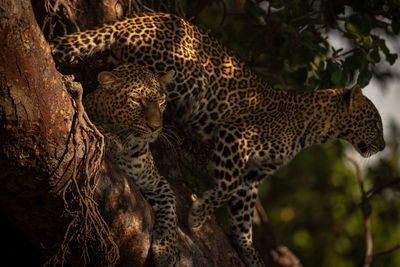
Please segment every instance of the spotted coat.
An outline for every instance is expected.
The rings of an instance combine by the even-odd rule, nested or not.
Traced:
[[[156,72],[175,71],[174,82],[167,90],[168,106],[174,113],[177,121],[203,142],[212,144],[214,148],[214,172],[217,184],[193,203],[189,218],[189,225],[193,231],[199,230],[208,216],[224,202],[228,202],[233,239],[237,246],[241,257],[248,266],[265,266],[252,244],[252,220],[258,185],[262,179],[289,161],[305,147],[339,138],[349,141],[362,156],[369,156],[383,149],[384,145],[380,115],[370,100],[363,96],[360,87],[356,85],[351,89],[329,89],[294,94],[283,90],[275,90],[253,73],[235,53],[204,31],[181,18],[168,14],[155,13],[127,19],[110,25],[104,25],[96,30],[73,34],[55,39],[53,43],[53,55],[60,60],[81,56],[86,56],[101,50],[111,49],[113,62],[122,63],[132,62],[146,66]]]

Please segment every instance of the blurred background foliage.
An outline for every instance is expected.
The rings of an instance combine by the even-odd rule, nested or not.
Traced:
[[[387,44],[400,36],[400,0],[352,0],[323,1],[277,0],[271,1],[239,0],[183,0],[183,5],[188,19],[209,32],[233,50],[274,87],[290,90],[313,90],[323,88],[349,87],[358,82],[363,88],[375,78],[383,88],[400,74],[400,69],[389,68],[397,59],[399,51],[390,51]],[[363,217],[360,207],[361,195],[354,166],[344,158],[344,153],[353,153],[350,145],[337,141],[329,144],[311,147],[302,152],[289,164],[267,179],[260,188],[259,196],[268,215],[271,227],[278,239],[290,248],[300,259],[304,266],[330,266],[353,267],[362,265],[364,254],[364,240]],[[364,172],[366,189],[371,190],[391,182],[390,186],[377,191],[371,198],[372,212],[371,217],[374,251],[384,250],[400,243],[400,182],[400,129],[395,123],[386,123],[386,149],[379,159],[359,160]],[[400,250],[375,258],[371,266],[400,266]],[[184,155],[188,176],[209,177],[205,172],[209,167],[196,170],[190,154]],[[198,192],[202,192],[209,184],[210,180],[203,184],[198,184],[198,179],[192,179]],[[222,223],[226,225],[226,212],[221,210],[219,217]],[[336,48],[333,43],[341,45]]]

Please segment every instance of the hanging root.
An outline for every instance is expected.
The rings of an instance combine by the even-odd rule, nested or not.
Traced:
[[[185,17],[185,16],[181,2],[178,0],[159,1],[151,0],[122,0],[121,2],[127,9],[126,15],[129,17],[133,15],[138,15],[144,13],[163,12],[176,14],[181,17]]]
[[[72,97],[72,102],[76,111],[71,129],[70,139],[67,144],[66,150],[72,141],[73,149],[73,157],[67,165],[72,169],[72,176],[60,185],[55,187],[54,192],[62,196],[64,201],[64,216],[70,220],[65,233],[64,238],[57,253],[52,257],[48,261],[45,265],[52,266],[62,266],[68,262],[67,257],[73,247],[75,253],[80,250],[81,254],[80,264],[84,266],[88,265],[90,261],[90,256],[96,255],[96,262],[102,266],[114,266],[119,258],[119,252],[118,247],[113,240],[110,230],[99,212],[97,204],[94,199],[95,190],[98,183],[100,170],[102,162],[104,150],[104,138],[88,118],[82,104],[82,88],[80,84],[72,81],[73,76],[64,77],[64,83],[68,91]],[[84,155],[82,155],[81,149],[83,145]]]
[[[67,30],[67,25],[63,21],[65,16],[68,21],[74,25],[76,31],[80,31],[79,27],[74,14],[76,13],[75,9],[71,1],[63,0],[44,0],[44,7],[46,12],[46,16],[44,19],[42,27],[42,33],[48,28],[49,32],[48,36],[51,40],[54,36],[54,29],[57,23],[62,26],[64,32],[64,35],[68,33]]]

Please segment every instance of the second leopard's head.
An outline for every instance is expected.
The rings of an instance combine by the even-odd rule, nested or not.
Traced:
[[[384,149],[385,145],[381,116],[375,106],[367,97],[363,95],[359,85],[355,85],[352,89],[345,91],[343,98],[346,108],[338,128],[341,129],[341,133],[339,137],[350,142],[359,154],[364,157],[369,157]]]
[[[109,72],[101,72],[98,76],[99,85],[96,91],[86,96],[85,101],[85,108],[92,120],[108,128],[122,139],[126,137],[134,138],[139,141],[151,142],[155,140],[162,129],[162,114],[166,107],[166,84],[171,82],[175,72],[171,71],[162,75],[155,74],[143,66],[128,64],[130,65],[122,65]]]

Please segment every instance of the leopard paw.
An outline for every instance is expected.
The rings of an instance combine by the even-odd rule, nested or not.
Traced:
[[[199,231],[201,227],[202,227],[206,220],[206,216],[204,214],[204,208],[202,208],[202,205],[199,200],[195,200],[192,205],[191,212],[190,210],[188,221],[189,227],[193,233]]]
[[[162,242],[153,241],[152,248],[152,250],[155,266],[160,267],[170,267],[174,266],[177,260],[178,251],[176,245],[171,243],[169,244]]]

